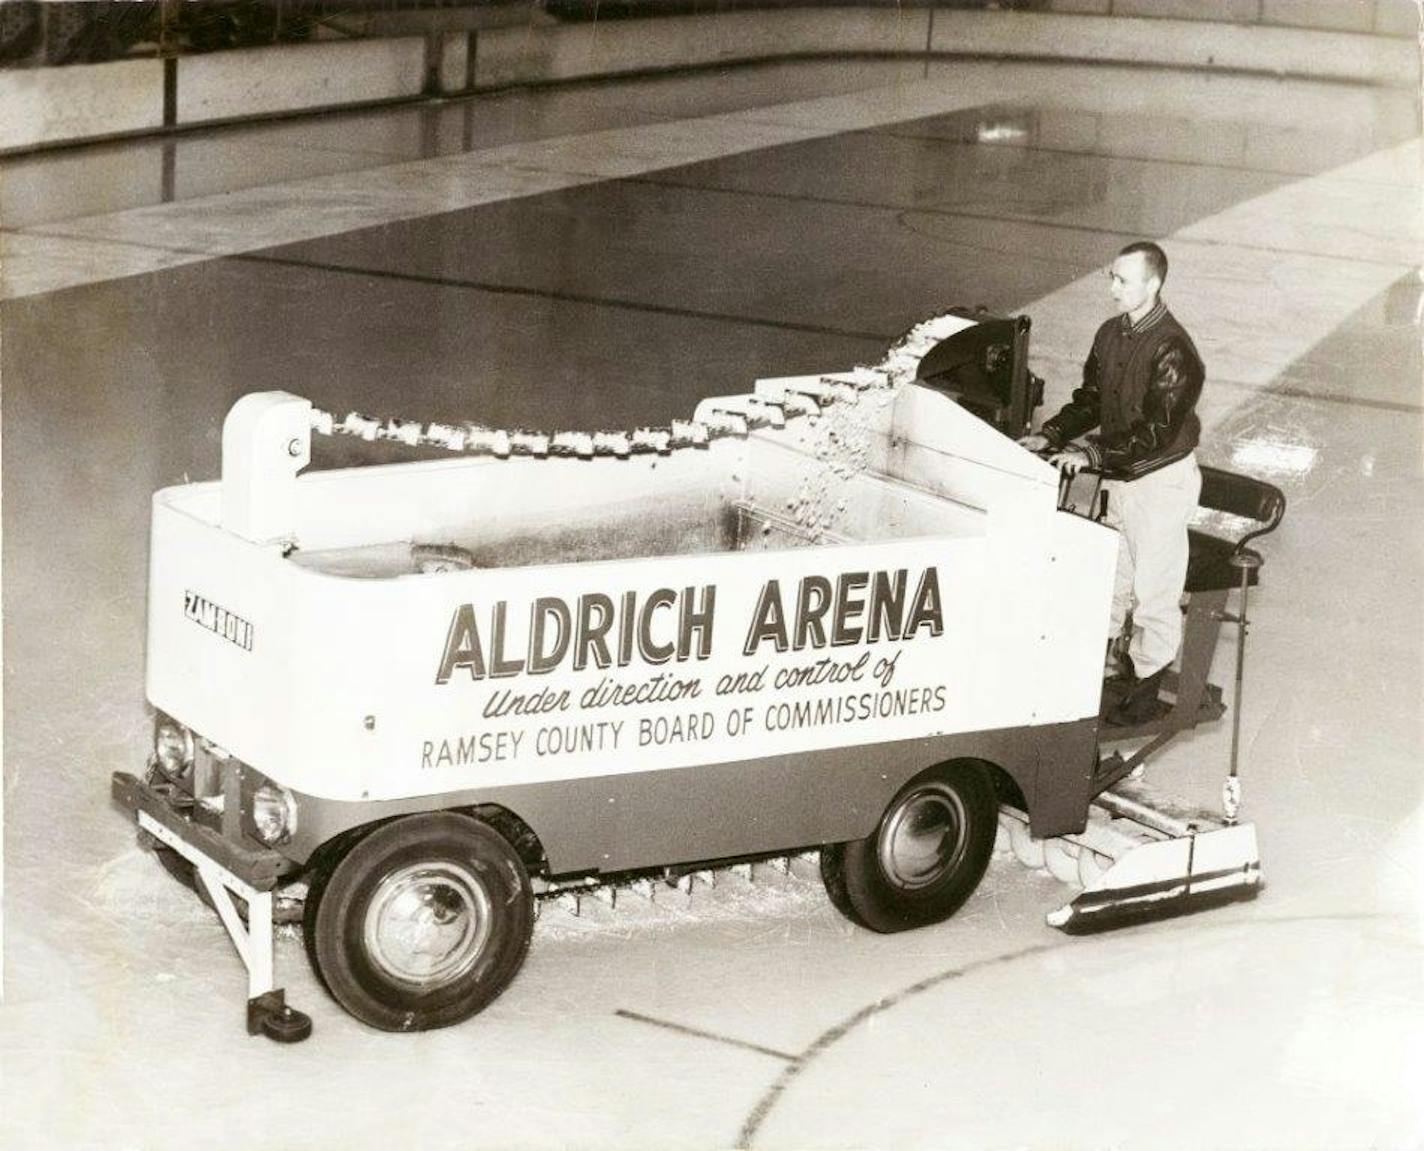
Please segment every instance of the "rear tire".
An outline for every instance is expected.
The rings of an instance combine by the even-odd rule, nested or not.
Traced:
[[[386,1031],[428,1030],[459,1023],[487,1006],[513,979],[525,959],[534,921],[532,889],[525,868],[511,845],[489,825],[467,815],[444,812],[406,817],[381,826],[359,840],[311,882],[304,919],[304,941],[315,970],[328,991],[356,1019]]]
[[[987,770],[975,762],[958,762],[930,769],[906,784],[889,804],[874,833],[866,839],[824,847],[822,851],[822,876],[833,905],[855,923],[877,932],[891,933],[939,922],[953,914],[976,888],[987,867],[997,831],[997,801]]]
[[[824,844],[820,852],[820,872],[823,884],[831,903],[842,916],[858,926],[868,927],[859,915],[849,897],[845,871],[845,858],[847,843]]]

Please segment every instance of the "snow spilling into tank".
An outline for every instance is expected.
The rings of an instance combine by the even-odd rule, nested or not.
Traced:
[[[850,480],[871,468],[871,446],[876,432],[885,428],[887,410],[893,406],[901,390],[917,378],[920,362],[935,346],[956,333],[974,325],[974,321],[944,313],[918,323],[894,342],[878,365],[859,365],[850,372],[827,375],[826,382],[846,382],[852,386],[839,392],[837,400],[808,418],[816,433],[816,469],[802,477],[796,491],[785,500],[785,514],[815,542],[840,534],[845,525],[848,503],[842,493]]]
[[[786,499],[786,513],[795,524],[807,532],[812,542],[820,542],[844,527],[847,501],[843,494],[848,480],[867,470],[873,430],[882,423],[880,413],[894,402],[894,390],[865,393],[858,401],[832,404],[821,415],[811,417],[817,426],[816,467],[802,477],[795,492]]]

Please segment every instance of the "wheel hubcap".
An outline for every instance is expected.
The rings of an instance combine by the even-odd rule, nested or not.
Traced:
[[[492,923],[490,896],[479,878],[463,866],[449,862],[412,864],[389,874],[376,889],[365,917],[364,934],[365,949],[379,971],[399,983],[422,989],[443,985],[467,973],[478,959],[490,935]]]
[[[967,816],[962,800],[954,790],[942,784],[930,784],[906,795],[890,814],[880,837],[879,859],[886,876],[900,888],[915,889],[930,885],[957,866],[965,853]]]

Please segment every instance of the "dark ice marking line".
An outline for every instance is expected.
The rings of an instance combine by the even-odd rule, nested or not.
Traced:
[[[713,184],[653,174],[623,178],[626,182],[752,199],[765,199],[862,210],[895,215],[897,223],[906,230],[934,239],[945,238],[915,226],[912,219],[988,222],[1056,232],[1065,232],[1125,239],[1138,235],[1136,231],[1120,229],[1004,210],[976,210],[962,207],[946,208],[923,205],[909,206],[888,201],[762,188]],[[1233,239],[1228,243],[1209,239],[1171,235],[1168,240],[1182,246],[1230,248],[1284,255],[1295,254],[1330,262],[1381,267],[1403,267],[1403,260],[1312,251],[1305,248],[1285,248]],[[1003,248],[987,244],[975,244],[967,237],[954,240],[958,245],[1002,254]],[[1185,221],[1180,228],[1190,227],[1195,221]]]
[[[271,254],[278,249],[339,238],[350,233],[339,233],[332,237],[293,241],[267,249],[213,254],[191,247],[124,240],[120,246],[185,255],[204,255],[204,262],[231,261],[442,288],[452,288],[494,295],[528,298],[701,321],[737,325],[863,341],[881,346],[900,333],[888,331],[876,332],[754,315],[674,306],[652,302],[450,276],[417,273],[352,264],[334,263]],[[88,236],[70,233],[57,228],[33,228],[25,234],[42,237],[88,241]],[[189,264],[170,269],[155,268],[146,274],[185,270]]]
[[[873,1016],[899,1005],[905,999],[960,977],[1068,946],[1075,946],[1080,940],[1066,940],[1062,942],[1041,944],[1022,950],[945,971],[917,982],[862,1008],[846,1019],[821,1034],[799,1057],[795,1057],[755,1106],[744,1123],[736,1144],[739,1149],[749,1148],[759,1129],[784,1093],[804,1068],[808,1066],[821,1054]]]
[[[1303,399],[1308,401],[1370,409],[1408,413],[1417,413],[1424,412],[1424,405],[1321,392],[1287,385],[1268,385],[1259,390],[1265,395]]]
[[[627,1019],[645,1023],[687,1035],[711,1040],[716,1042],[749,1050],[789,1062],[796,1062],[800,1057],[757,1044],[669,1021],[661,1020],[624,1009],[616,1009],[615,1015]]]
[[[749,1149],[766,1119],[800,1073],[820,1055],[874,1016],[897,1006],[907,999],[962,977],[1009,965],[1020,960],[1063,949],[1108,946],[1115,939],[1134,937],[1149,931],[1162,931],[1167,924],[1150,923],[1097,936],[1068,938],[1061,941],[1041,944],[950,969],[925,978],[865,1006],[824,1032],[798,1056],[779,1055],[789,1062],[747,1116],[735,1144],[738,1151]],[[1254,918],[1240,916],[1208,923],[1187,919],[1197,930],[1218,931],[1244,927],[1250,929],[1308,923],[1369,921],[1393,918],[1386,914],[1363,912]]]
[[[528,298],[720,323],[724,323],[857,340],[880,344],[895,338],[896,333],[873,332],[813,323],[781,320],[770,317],[666,305],[653,302],[451,276],[429,274],[273,255],[259,250],[223,256],[219,258],[351,276],[378,279],[426,286],[455,288],[489,294]]]
[[[1040,142],[1029,144],[998,145],[1044,154],[1093,160],[1118,161],[1146,166],[1170,166],[1242,173],[1280,179],[1286,183],[1294,183],[1331,171],[1330,165],[1303,174],[1247,165],[1153,156],[1129,155],[1103,151],[1046,145]],[[983,142],[924,132],[869,128],[863,132],[905,141],[948,145],[955,148],[972,149],[993,146]],[[1023,108],[1009,108],[1004,111],[1008,116],[1033,109]],[[1373,153],[1364,152],[1354,159],[1363,159]]]

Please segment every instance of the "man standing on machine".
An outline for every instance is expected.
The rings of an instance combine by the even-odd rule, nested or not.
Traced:
[[[1194,454],[1201,426],[1194,409],[1204,381],[1204,368],[1191,338],[1159,298],[1169,268],[1165,253],[1154,242],[1136,242],[1124,247],[1110,265],[1110,290],[1120,315],[1101,325],[1083,369],[1083,381],[1068,403],[1035,433],[1018,441],[1032,451],[1054,450],[1049,462],[1071,475],[1086,467],[1101,472],[1108,493],[1106,523],[1121,532],[1121,543],[1113,596],[1110,635],[1119,636],[1130,611],[1134,626],[1120,665],[1126,691],[1106,720],[1116,726],[1131,726],[1159,715],[1158,691],[1165,671],[1175,658],[1182,634],[1181,598],[1188,566],[1188,523],[1198,503],[1202,480]],[[1075,445],[1069,442],[1097,428]]]

